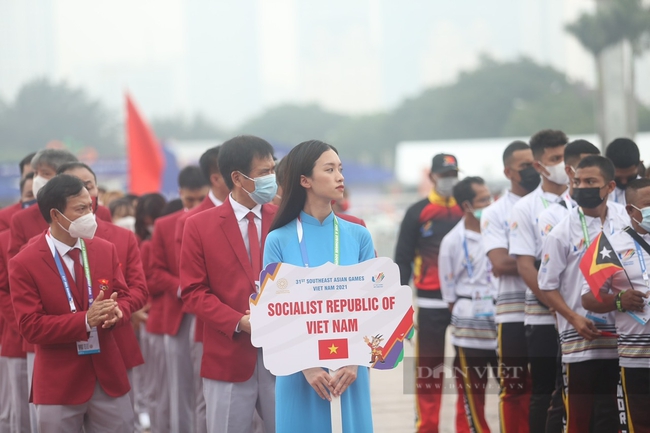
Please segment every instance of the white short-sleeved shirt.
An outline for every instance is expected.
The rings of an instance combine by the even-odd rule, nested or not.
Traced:
[[[510,214],[514,205],[522,198],[508,191],[489,207],[484,209],[481,218],[481,236],[486,254],[493,250],[501,248],[509,249]],[[495,322],[500,323],[524,322],[524,313],[526,284],[520,276],[510,275],[501,275],[498,280],[498,289]]]
[[[585,317],[594,316],[582,307],[581,296],[581,289],[585,281],[584,277],[579,267],[585,252],[591,242],[595,240],[600,232],[609,237],[629,224],[629,218],[622,207],[614,204],[608,204],[606,218],[603,225],[600,218],[584,216],[589,238],[585,239],[582,220],[582,210],[577,207],[571,210],[565,218],[560,221],[546,237],[542,253],[542,262],[538,276],[540,290],[550,291],[558,290],[568,307],[575,312]],[[614,359],[618,357],[615,333],[614,313],[604,315],[606,323],[593,320],[597,328],[611,334],[589,341],[582,338],[568,321],[561,315],[557,313],[557,322],[562,352],[562,360],[566,363],[579,362],[595,359]],[[599,319],[603,320],[603,315],[598,315]]]
[[[554,203],[542,211],[538,218],[538,222],[537,225],[542,241],[551,231],[569,212],[574,206],[568,208],[560,203]]]
[[[494,306],[493,301],[497,295],[497,283],[491,271],[491,266],[484,249],[480,233],[465,229],[464,217],[443,239],[441,245],[438,266],[443,300],[448,303],[454,303],[451,322],[453,326],[452,333],[452,344],[460,347],[493,350],[497,347],[496,336],[496,326],[494,320]],[[480,298],[484,299],[483,304],[489,298],[490,310],[490,315],[477,314],[478,301],[473,300]]]
[[[625,190],[624,190],[617,187],[609,194],[608,199],[608,201],[611,202],[619,204],[625,206],[626,204],[625,194]]]
[[[542,238],[538,226],[538,218],[544,210],[552,204],[562,200],[568,203],[572,203],[567,189],[561,196],[548,192],[543,192],[541,185],[537,189],[521,199],[513,208],[511,213],[509,238],[510,242],[509,253],[515,256],[525,255],[534,257],[537,261],[541,259]],[[555,325],[555,319],[547,307],[539,302],[531,290],[527,287],[525,301],[525,325]]]
[[[636,321],[629,313],[615,311],[615,320],[618,337],[618,348],[619,366],[629,368],[650,368],[650,324],[643,325]],[[610,292],[615,294],[621,291],[630,289],[630,281],[636,290],[645,292],[649,290],[644,281],[638,253],[634,240],[625,232],[621,230],[608,238],[613,249],[620,259],[625,271],[614,274],[601,288],[601,292]],[[650,269],[650,256],[640,247],[644,262]],[[590,293],[591,289],[585,281],[582,286],[582,294]],[[650,242],[650,235],[644,234],[643,238],[646,242]]]

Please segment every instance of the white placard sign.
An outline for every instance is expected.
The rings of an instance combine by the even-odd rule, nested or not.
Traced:
[[[322,367],[334,370],[347,365],[360,365],[381,369],[392,369],[403,359],[403,341],[413,330],[412,293],[410,287],[400,285],[399,268],[390,258],[377,258],[356,265],[338,266],[330,263],[317,267],[308,268],[279,263],[269,264],[260,276],[260,292],[251,296],[250,305],[251,339],[254,346],[263,348],[265,366],[276,376],[288,375],[313,367]]]

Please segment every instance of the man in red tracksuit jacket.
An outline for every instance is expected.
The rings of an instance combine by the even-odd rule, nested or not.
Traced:
[[[416,292],[418,311],[417,315],[418,333],[416,358],[417,372],[424,376],[416,380],[417,433],[437,433],[438,429],[443,377],[435,377],[432,372],[444,362],[445,333],[451,317],[447,304],[442,300],[438,270],[438,256],[441,240],[460,220],[463,213],[452,196],[452,188],[458,181],[458,165],[455,156],[446,154],[439,154],[433,157],[430,178],[434,186],[428,197],[412,205],[407,211],[401,224],[395,255],[395,261],[399,266],[402,285],[408,285],[412,275]],[[464,413],[464,408],[461,403],[457,409],[458,413]]]

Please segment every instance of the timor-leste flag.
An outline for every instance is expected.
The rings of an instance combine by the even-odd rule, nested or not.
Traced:
[[[601,232],[588,248],[580,262],[580,269],[597,300],[601,301],[600,293],[600,289],[609,277],[619,271],[623,270],[623,266],[608,240],[606,236]]]
[[[346,359],[348,358],[348,340],[345,338],[341,339],[334,339],[318,340],[319,360]]]

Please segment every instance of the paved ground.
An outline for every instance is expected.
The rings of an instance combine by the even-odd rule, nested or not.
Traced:
[[[398,368],[388,371],[371,371],[371,387],[374,429],[375,433],[405,433],[414,432],[415,420],[415,395],[405,395],[403,389],[403,362]],[[440,433],[454,433],[454,427],[456,394],[444,394],[443,399],[443,407],[441,413],[441,420]],[[492,432],[498,432],[498,397],[494,394],[488,394],[486,401],[486,414]],[[408,342],[405,346],[405,356],[413,356],[414,346]],[[454,351],[453,347],[448,344],[446,351],[447,359],[453,359]],[[451,341],[448,335],[447,342]]]

